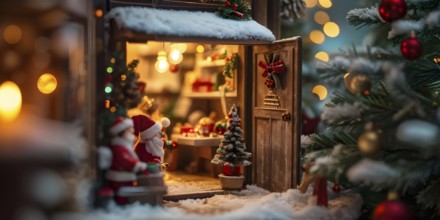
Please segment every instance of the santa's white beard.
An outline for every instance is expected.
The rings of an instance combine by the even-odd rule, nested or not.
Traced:
[[[162,140],[158,137],[152,137],[154,138],[147,139],[145,142],[146,151],[149,153],[151,153],[153,156],[162,157],[164,156],[163,144],[164,144]]]

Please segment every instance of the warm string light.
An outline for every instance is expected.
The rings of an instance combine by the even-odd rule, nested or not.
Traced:
[[[315,58],[316,58],[322,61],[327,62],[328,62],[330,58],[329,59],[329,55],[325,52],[321,51],[322,52],[319,52],[315,54]]]
[[[157,60],[155,64],[155,68],[159,73],[163,73],[167,72],[169,68],[169,64],[167,60],[167,56],[165,50],[164,52],[163,50],[158,52]]]
[[[322,85],[317,85],[312,89],[312,93],[317,95],[318,96],[320,100],[324,100],[327,96],[328,93],[326,87],[325,87]]]
[[[19,114],[21,110],[22,104],[22,97],[20,89],[14,82],[10,81],[6,81],[0,85],[0,121],[5,122],[11,122],[18,117]]]
[[[325,41],[325,37],[324,33],[320,32],[322,31],[316,30],[314,30],[310,32],[309,37],[312,42],[316,44],[321,44]]]
[[[43,73],[39,78],[37,82],[37,87],[41,93],[46,94],[50,94],[55,91],[55,90],[57,87],[57,81],[54,75],[53,75],[49,73]]]
[[[323,29],[325,34],[330,37],[336,37],[338,36],[340,31],[339,27],[336,23],[332,22],[328,22],[324,25]]]

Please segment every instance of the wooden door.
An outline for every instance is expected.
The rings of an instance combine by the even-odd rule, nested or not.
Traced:
[[[301,93],[301,39],[297,37],[275,42],[268,46],[254,46],[253,53],[252,121],[252,132],[253,172],[252,179],[254,184],[268,190],[281,192],[291,188],[296,188],[299,176],[299,164]],[[282,62],[282,66],[284,70],[277,74],[281,87],[270,90],[265,84],[266,78],[262,76],[265,64],[269,68],[270,63],[274,61],[273,56],[278,56],[278,60]],[[279,62],[274,65],[279,66]]]

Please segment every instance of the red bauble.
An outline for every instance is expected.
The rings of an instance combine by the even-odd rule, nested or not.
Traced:
[[[228,114],[228,118],[232,118],[232,114]]]
[[[237,3],[233,3],[235,4],[232,4],[232,9],[235,10],[238,8],[238,4]]]
[[[338,193],[340,192],[341,188],[339,184],[334,184],[332,188],[333,192]]]
[[[176,64],[172,64],[174,65],[170,65],[169,70],[170,72],[175,73],[179,71],[179,66]]]
[[[413,216],[412,212],[408,206],[405,203],[398,200],[388,200],[377,205],[373,213],[372,220],[413,220]]]
[[[422,55],[423,49],[422,43],[416,38],[414,37],[410,37],[406,39],[401,43],[401,52],[404,57],[409,60],[413,60],[417,59]]]
[[[229,7],[231,5],[230,1],[226,1],[225,4],[226,7]]]
[[[388,22],[391,22],[399,19],[405,16],[407,9],[407,5],[405,1],[406,0],[381,0],[379,7],[379,13],[382,19]]]

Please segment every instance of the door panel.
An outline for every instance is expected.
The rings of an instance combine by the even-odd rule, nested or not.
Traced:
[[[271,191],[284,191],[290,188],[296,188],[299,176],[299,155],[300,133],[300,123],[301,95],[300,90],[301,80],[300,76],[301,72],[301,38],[292,38],[290,39],[276,42],[268,46],[255,46],[253,49],[253,73],[252,122],[253,164],[253,182],[257,185]],[[266,79],[261,76],[264,70],[258,65],[260,61],[266,63],[265,56],[269,54],[277,54],[282,61],[285,67],[285,71],[278,74],[282,85],[280,89],[273,89],[271,94],[264,83]],[[268,105],[267,103],[276,99],[277,105]],[[287,117],[285,113],[289,113],[291,118]]]

